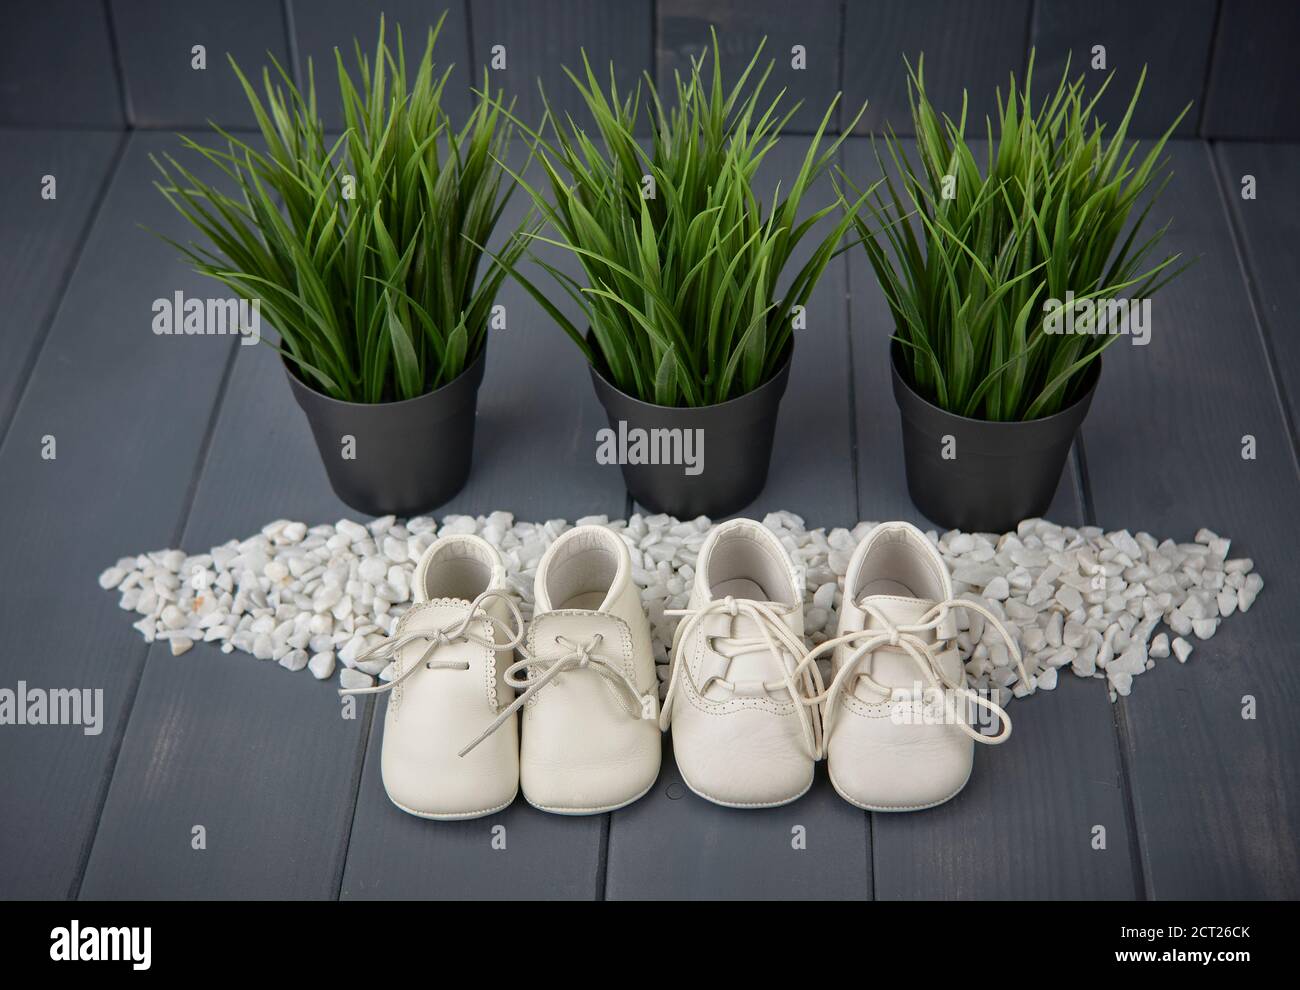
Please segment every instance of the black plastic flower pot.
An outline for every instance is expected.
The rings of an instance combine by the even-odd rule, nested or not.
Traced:
[[[1090,364],[1079,399],[1055,414],[1031,421],[993,422],[969,418],[945,411],[916,392],[906,380],[899,344],[891,341],[890,355],[894,394],[900,410],[907,482],[912,501],[927,518],[947,528],[999,533],[1015,529],[1020,520],[1044,515],[1051,503],[1074,438],[1088,411],[1100,376],[1100,357]]]
[[[638,503],[652,512],[663,512],[682,518],[726,516],[743,508],[757,497],[766,483],[780,401],[787,386],[793,353],[792,343],[777,371],[758,388],[735,399],[704,407],[668,407],[645,402],[626,393],[610,382],[601,368],[590,366],[595,391],[606,412],[611,430],[605,441],[616,451],[627,489]]]
[[[307,418],[326,469],[330,485],[341,500],[354,509],[375,516],[390,514],[407,516],[429,510],[449,500],[465,485],[471,466],[478,391],[484,375],[486,347],[456,379],[437,389],[408,400],[370,404],[341,401],[325,395],[305,383],[286,360],[285,365],[293,395]]]

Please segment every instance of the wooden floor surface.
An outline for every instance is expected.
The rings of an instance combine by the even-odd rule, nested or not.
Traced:
[[[643,801],[612,815],[561,819],[518,803],[488,820],[442,825],[405,816],[385,799],[379,777],[380,722],[370,701],[356,720],[341,720],[334,686],[201,643],[181,658],[143,641],[95,577],[120,556],[171,545],[200,551],[283,516],[316,523],[353,515],[335,498],[274,354],[219,338],[161,338],[149,330],[154,298],[215,292],[148,231],[190,236],[153,187],[150,155],[175,146],[172,135],[146,132],[0,131],[0,171],[34,178],[0,188],[0,311],[9,360],[0,364],[1,685],[104,688],[104,731],[92,737],[64,727],[0,727],[0,897],[443,898],[1139,898],[1300,897],[1300,654],[1296,405],[1300,382],[1300,322],[1285,292],[1300,270],[1300,145],[1173,141],[1173,179],[1160,209],[1176,219],[1168,241],[1197,264],[1157,297],[1151,345],[1115,347],[1052,510],[1053,518],[1188,540],[1201,525],[1233,538],[1233,556],[1252,556],[1267,585],[1251,613],[1233,617],[1182,666],[1165,662],[1112,707],[1103,682],[1063,677],[1060,689],[1012,705],[1017,733],[1007,747],[980,748],[971,784],[950,804],[914,815],[865,814],[837,799],[821,772],[811,793],[786,808],[747,813],[710,806],[684,789],[666,744],[663,776]],[[908,500],[886,357],[888,315],[862,250],[850,250],[831,263],[812,302],[782,411],[769,484],[752,513],[789,508],[817,527],[919,515]],[[631,506],[617,469],[594,464],[594,433],[604,420],[577,351],[520,289],[503,289],[511,326],[491,342],[469,486],[439,513],[509,510],[522,520],[625,514]],[[868,138],[848,139],[840,163],[857,181],[876,172]],[[772,182],[795,169],[808,139],[791,136],[764,167]],[[44,172],[60,175],[55,202],[29,195]],[[1256,175],[1258,199],[1242,200],[1240,177]],[[207,849],[190,848],[194,826],[206,829]],[[494,826],[506,826],[506,849],[492,848]],[[57,441],[56,460],[40,457],[47,436]],[[1254,438],[1255,459],[1242,459],[1243,437]],[[791,846],[796,825],[806,833],[806,849]]]

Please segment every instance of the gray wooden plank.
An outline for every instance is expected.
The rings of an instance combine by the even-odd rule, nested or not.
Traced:
[[[385,17],[387,42],[395,49],[397,27],[402,29],[405,55],[411,73],[424,50],[427,34],[446,10],[446,15],[433,56],[437,75],[453,64],[455,68],[444,89],[443,104],[455,122],[461,121],[471,108],[471,86],[482,81],[471,80],[469,69],[469,46],[466,7],[463,0],[449,0],[431,4],[425,0],[285,0],[297,48],[300,86],[307,85],[309,59],[313,60],[319,110],[327,128],[341,130],[344,126],[334,49],[338,48],[350,73],[357,76],[353,39],[360,43],[363,52],[373,59],[381,12]]]
[[[21,678],[32,687],[103,690],[102,732],[85,736],[79,727],[4,727],[0,768],[0,891],[11,897],[63,897],[74,891],[146,650],[128,617],[94,579],[120,556],[174,541],[232,344],[229,338],[168,338],[151,333],[151,300],[178,291],[203,295],[208,283],[174,259],[174,250],[136,226],[172,229],[171,209],[151,186],[150,139],[133,135],[96,219],[0,453],[0,537],[7,565],[25,581],[0,600],[0,624],[9,640],[0,662],[0,683],[13,688]],[[41,459],[42,437],[56,437],[56,460]]]
[[[334,683],[321,684],[304,671],[294,674],[240,652],[223,656],[214,644],[198,643],[182,657],[173,657],[166,643],[151,645],[80,893],[84,898],[333,898],[337,890],[351,819],[369,712],[359,704],[354,719],[344,719]],[[304,418],[291,397],[278,356],[269,347],[240,348],[180,544],[193,553],[252,534],[274,518],[302,519],[312,524],[357,516],[333,496]],[[198,824],[206,830],[206,849],[193,850],[190,831]]]
[[[871,895],[868,860],[870,841],[863,813],[840,799],[832,789],[820,764],[811,790],[794,803],[775,809],[741,810],[721,807],[695,795],[683,782],[668,744],[665,748],[663,769],[654,789],[637,803],[614,814],[610,832],[606,894],[609,899],[790,899],[833,900],[868,899]]]
[[[874,881],[877,899],[890,899],[1131,899],[1138,896],[1116,739],[1103,682],[1077,678],[1066,672],[1056,690],[1009,705],[1015,733],[1005,745],[977,746],[971,780],[956,798],[936,808],[912,814],[873,814],[872,832]],[[1093,849],[1095,825],[1106,829],[1106,849]]]
[[[466,488],[439,512],[487,513],[497,509],[511,511],[521,520],[569,519],[589,514],[623,515],[625,495],[618,468],[595,463],[596,431],[606,423],[580,352],[513,279],[505,281],[500,298],[507,310],[508,330],[494,333],[490,342],[485,381],[480,392],[473,470]],[[380,769],[383,705],[375,707],[341,893],[343,898],[595,898],[601,890],[602,847],[608,816],[565,818],[536,811],[521,798],[502,813],[469,822],[433,822],[416,819],[393,806],[383,791]],[[499,244],[526,211],[522,191],[510,203],[492,240]],[[576,277],[579,271],[568,253],[542,245],[537,254]],[[549,275],[525,261],[528,276],[549,292]],[[505,827],[506,849],[492,848],[494,827]],[[571,302],[556,291],[552,296],[571,318],[575,316]],[[512,153],[517,168],[526,149],[518,142]]]
[[[543,105],[538,92],[539,79],[561,123],[567,114],[589,131],[595,125],[579,93],[563,71],[564,66],[582,77],[581,52],[584,48],[598,79],[607,84],[612,61],[620,93],[632,93],[645,72],[653,73],[653,14],[650,0],[629,0],[614,5],[595,0],[477,0],[470,5],[471,65],[476,80],[481,78],[483,67],[491,64],[494,46],[505,46],[506,68],[491,71],[492,86],[505,88],[507,98],[517,98],[515,112],[521,120],[534,127],[542,120]]]
[[[1300,105],[1294,97],[1294,86],[1283,81],[1295,78],[1295,53],[1300,43],[1300,6],[1287,2],[1224,2],[1215,39],[1200,134],[1208,138],[1266,139],[1294,140],[1300,137]]]
[[[742,811],[720,808],[689,793],[667,748],[659,784],[638,805],[613,813],[610,831],[607,892],[609,897],[791,897],[861,898],[870,896],[869,839],[865,814],[836,796],[821,771],[808,795],[784,808]],[[808,304],[807,328],[797,332],[794,363],[780,414],[768,483],[755,503],[736,514],[761,519],[767,512],[784,509],[799,513],[810,526],[852,526],[857,518],[850,421],[850,365],[845,321],[846,263],[843,256],[831,261]],[[767,202],[777,181],[788,183],[807,151],[809,139],[793,135],[776,145],[759,170],[760,189]],[[803,215],[823,206],[834,193],[825,176],[809,192]],[[810,252],[812,241],[802,243],[784,276],[787,280]],[[806,849],[794,849],[792,829],[798,824],[806,830]],[[834,216],[823,220],[808,238],[834,224]]]
[[[121,134],[85,131],[12,131],[0,136],[0,173],[9,178],[0,189],[0,214],[6,218],[5,236],[0,251],[0,306],[5,314],[9,359],[0,365],[0,437],[8,423],[40,344],[52,318],[111,169],[124,140]],[[41,195],[45,175],[54,176],[56,199],[48,200]]]
[[[473,470],[465,489],[440,512],[486,513],[500,508],[513,512],[518,520],[574,519],[593,514],[623,515],[625,492],[619,467],[596,463],[597,433],[608,421],[594,393],[586,360],[567,335],[514,279],[507,276],[498,299],[506,308],[507,329],[495,331],[489,344],[485,382],[480,390]],[[520,225],[531,204],[526,191],[516,190],[488,245],[495,252]],[[571,320],[579,317],[573,304],[541,267],[525,256],[519,267]],[[535,255],[577,279],[582,271],[571,252],[535,241]],[[528,161],[525,140],[517,137],[509,154],[516,172]],[[539,166],[532,166],[523,178],[536,189],[545,181]]]
[[[252,128],[257,123],[226,57],[232,54],[247,77],[260,89],[261,67],[270,65],[268,51],[291,74],[282,4],[255,0],[225,0],[219,6],[188,0],[110,0],[114,27],[133,127],[199,128],[213,120],[225,127]],[[192,48],[203,44],[206,54],[206,69],[192,69]]]
[[[559,816],[536,810],[521,795],[503,812],[471,821],[437,822],[420,819],[395,808],[384,793],[379,765],[384,710],[379,706],[372,726],[341,894],[346,900],[391,899],[453,899],[593,900],[599,898],[602,882],[602,847],[609,816]]]
[[[831,101],[840,90],[840,45],[843,23],[841,0],[815,0],[802,4],[798,18],[792,17],[788,3],[775,0],[662,0],[656,5],[657,27],[657,80],[662,93],[672,92],[674,72],[689,75],[692,59],[711,49],[710,26],[717,30],[725,83],[739,77],[763,39],[767,39],[755,76],[771,61],[775,63],[763,92],[768,102],[785,89],[780,106],[785,113],[802,100],[802,105],[786,126],[786,133],[815,133]],[[803,45],[804,68],[794,68],[794,45]],[[829,131],[839,131],[839,111],[828,124]]]
[[[1296,318],[1291,295],[1300,261],[1298,242],[1300,206],[1294,180],[1300,172],[1300,144],[1258,143],[1217,143],[1214,148],[1227,201],[1231,204],[1247,265],[1259,317],[1272,352],[1272,364],[1288,402],[1293,438],[1297,429],[1295,405],[1300,399],[1300,336],[1295,332]],[[1243,177],[1248,175],[1255,177],[1256,199],[1244,200],[1241,195]]]
[[[0,33],[0,125],[81,126],[117,127],[123,123],[122,107],[106,8],[99,3],[89,4],[75,0],[46,0],[42,2],[6,5],[4,31]]]
[[[936,108],[955,116],[960,113],[963,87],[970,92],[968,120],[977,122],[980,130],[985,115],[995,113],[994,87],[1006,90],[1011,71],[1020,77],[1026,60],[1025,44],[1030,8],[1029,0],[985,0],[979,4],[960,0],[879,0],[871,3],[846,3],[843,83],[846,113],[868,100],[868,108],[858,124],[857,133],[882,132],[887,122],[899,135],[913,132],[907,96],[907,73],[904,55],[915,65],[919,54],[925,52],[926,87]]]
[[[453,889],[446,884],[472,855],[459,846],[479,832],[416,820],[394,808],[384,796],[377,771],[383,708],[369,736],[366,719],[343,720],[333,688],[237,653],[226,659],[212,647],[198,645],[178,662],[164,646],[152,648],[83,886],[84,896],[329,897],[335,894],[346,854],[351,856],[346,896],[469,896],[478,888],[477,863]],[[304,418],[293,402],[277,358],[269,349],[242,349],[238,357],[183,542],[192,551],[250,534],[272,518],[289,517],[313,523],[357,516],[333,496]],[[523,292],[510,282],[503,297],[513,331],[494,338],[476,428],[476,466],[467,489],[439,513],[513,509],[522,518],[544,518],[583,509],[554,468],[582,455],[569,476],[583,477],[587,457],[569,438],[586,414],[582,403],[571,407],[577,423],[557,416],[545,390],[535,388],[535,371],[550,350],[569,344],[554,338],[561,331],[527,315]],[[491,853],[491,825],[506,823],[514,856],[487,861],[505,868],[496,893],[507,896],[519,870],[538,876],[538,894],[573,884],[574,895],[592,897],[597,887],[590,865],[599,859],[601,821],[558,830],[553,818],[518,806],[482,826],[484,851]],[[586,471],[589,509],[615,513],[623,500],[615,478]],[[573,361],[549,383],[591,391],[580,364]],[[192,824],[205,824],[210,840],[204,852],[191,851],[188,838]],[[362,750],[368,740],[373,746],[352,828]],[[516,223],[526,207],[521,197],[502,223]],[[539,420],[553,423],[550,432],[522,426]],[[231,767],[257,767],[255,774],[230,774]],[[411,860],[427,865],[427,874],[410,870]],[[531,847],[537,866],[523,869]],[[582,865],[568,874],[558,873],[575,861]],[[244,479],[232,494],[230,478]]]
[[[1186,104],[1195,101],[1175,133],[1188,136],[1196,133],[1219,0],[1158,0],[1135,4],[1119,0],[1097,0],[1083,5],[1069,0],[1037,0],[1032,43],[1037,48],[1035,92],[1046,95],[1059,79],[1070,55],[1070,77],[1086,76],[1089,88],[1098,87],[1112,70],[1115,76],[1097,106],[1100,119],[1117,123],[1123,116],[1144,65],[1148,66],[1146,84],[1129,129],[1133,136],[1162,135]],[[1105,47],[1105,70],[1091,68],[1096,44]]]
[[[978,746],[972,780],[956,799],[938,808],[909,815],[873,814],[874,881],[877,898],[1133,897],[1135,892],[1122,778],[1112,715],[1103,682],[1079,681],[1066,674],[1058,690],[1011,703],[1014,737],[1001,747]],[[893,331],[886,304],[863,250],[849,252],[850,317],[852,331],[860,516],[869,520],[907,519],[927,528],[934,526],[912,505],[906,489],[899,418],[890,380],[888,341]],[[1064,524],[1078,525],[1083,521],[1074,462],[1070,461],[1047,517]],[[846,150],[846,172],[863,188],[881,174],[868,139],[851,139]],[[1107,827],[1107,850],[1094,852],[1090,844],[1094,824]]]
[[[1189,540],[1202,525],[1233,538],[1231,557],[1250,556],[1265,579],[1266,589],[1250,613],[1229,618],[1210,642],[1200,642],[1184,668],[1166,663],[1140,679],[1124,706],[1135,810],[1149,894],[1157,899],[1295,897],[1300,894],[1300,778],[1288,770],[1300,748],[1300,727],[1286,701],[1300,693],[1300,635],[1293,619],[1300,583],[1293,564],[1300,550],[1293,514],[1300,495],[1294,456],[1233,242],[1222,198],[1238,194],[1237,180],[1215,176],[1205,144],[1179,141],[1171,146],[1173,177],[1158,215],[1175,217],[1167,248],[1199,259],[1193,271],[1164,289],[1153,303],[1153,329],[1148,347],[1114,346],[1083,432],[1097,524]],[[1275,208],[1282,224],[1294,218],[1295,196]],[[1257,459],[1242,459],[1244,436],[1255,437]],[[1246,695],[1257,698],[1257,718],[1242,718]],[[1293,317],[1278,327],[1278,336],[1295,331]]]
[[[852,526],[856,520],[851,424],[849,344],[846,329],[847,263],[843,254],[828,264],[807,305],[807,328],[795,331],[795,352],[786,394],[782,401],[767,483],[757,500],[742,512],[760,520],[765,513],[786,508],[801,515],[809,527]],[[810,140],[793,134],[775,147],[760,166],[759,179],[767,203],[778,182],[785,188],[799,169]],[[782,276],[782,289],[810,254],[816,238],[824,235],[839,218],[834,212],[804,237]],[[830,178],[824,175],[806,194],[802,216],[835,201]]]

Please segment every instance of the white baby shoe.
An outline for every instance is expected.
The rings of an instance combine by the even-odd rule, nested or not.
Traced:
[[[989,610],[966,599],[954,600],[949,572],[936,547],[917,527],[905,522],[889,522],[875,527],[857,547],[846,574],[837,636],[811,651],[809,660],[832,651],[833,679],[825,694],[823,728],[830,780],[840,796],[869,811],[916,811],[946,802],[962,789],[970,776],[975,741],[991,744],[1004,742],[1012,732],[1009,718],[998,704],[966,687],[965,672],[957,645],[955,607],[982,614],[1006,643],[1004,662],[1014,662],[1028,684],[1015,639]],[[998,734],[985,736],[971,720],[978,708],[1000,722]]]
[[[382,747],[382,778],[389,798],[400,808],[419,817],[445,820],[474,818],[502,810],[514,800],[519,780],[517,723],[512,711],[502,720],[498,715],[514,695],[504,677],[522,637],[523,618],[507,591],[506,569],[496,549],[476,535],[451,535],[437,540],[424,554],[415,571],[412,607],[402,616],[391,638],[361,656],[357,660],[392,659],[394,679],[375,687],[340,691],[360,695],[389,691]],[[492,725],[499,729],[466,756],[458,755],[468,741]]]
[[[658,725],[657,682],[648,621],[632,576],[630,554],[622,538],[609,527],[590,525],[567,530],[545,551],[535,577],[535,607],[522,656],[508,671],[508,682],[524,690],[502,717],[522,707],[520,778],[525,798],[538,809],[563,814],[591,814],[613,810],[633,802],[649,790],[659,773],[662,740]]]
[[[701,548],[688,608],[666,613],[684,616],[674,635],[671,678],[661,721],[665,729],[672,724],[674,755],[685,783],[697,794],[720,805],[741,808],[773,807],[795,800],[810,788],[820,748],[820,723],[815,699],[822,687],[815,663],[804,661],[802,585],[793,562],[776,536],[759,522],[735,518],[714,528]]]

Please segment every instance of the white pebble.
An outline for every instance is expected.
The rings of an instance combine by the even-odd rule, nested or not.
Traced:
[[[418,517],[404,522],[389,516],[363,524],[349,520],[317,526],[277,519],[247,539],[230,541],[205,553],[164,550],[121,559],[98,575],[101,586],[119,595],[118,605],[139,617],[134,626],[148,642],[165,638],[177,656],[200,640],[278,662],[292,671],[306,666],[318,680],[339,676],[353,686],[392,676],[387,660],[356,661],[356,657],[391,633],[410,605],[414,565],[439,534],[476,532],[502,551],[508,581],[528,617],[537,565],[551,541],[570,527],[566,521],[517,522],[508,512],[479,516]],[[977,612],[957,609],[956,635],[970,688],[995,692],[1002,701],[1058,686],[1060,670],[1082,677],[1106,677],[1113,698],[1129,694],[1134,678],[1171,653],[1185,661],[1193,635],[1208,639],[1224,619],[1252,606],[1264,586],[1249,557],[1227,559],[1231,541],[1207,530],[1190,542],[1158,541],[1147,534],[1053,525],[1045,520],[1026,520],[1009,534],[927,533],[948,564],[959,598],[983,604],[1004,621],[1023,652],[1030,677],[1022,682],[997,631]],[[651,622],[657,673],[663,689],[669,671],[667,645],[678,622],[664,612],[685,606],[695,577],[696,558],[711,525],[706,517],[680,521],[665,515],[636,515],[625,521],[595,515],[584,522],[608,526],[622,536],[633,560],[632,574]],[[774,512],[762,520],[792,556],[803,591],[805,630],[810,643],[822,643],[837,630],[839,583],[858,544],[877,524],[867,521],[850,528],[810,531],[795,513]],[[1171,633],[1151,634],[1163,618]],[[830,659],[818,665],[829,678]]]
[[[291,671],[298,671],[304,668],[308,662],[308,655],[303,649],[296,649],[289,652],[279,659],[279,665]]]
[[[340,674],[340,683],[343,688],[348,689],[371,687],[374,683],[373,677],[360,671],[345,667]]]
[[[98,581],[101,588],[105,590],[109,590],[117,588],[122,582],[128,573],[121,567],[114,566],[107,569],[100,574]]]
[[[1198,639],[1207,640],[1211,638],[1217,630],[1219,620],[1211,618],[1193,620],[1192,624],[1194,632]]]
[[[813,603],[815,607],[829,610],[834,607],[834,601],[837,588],[835,582],[826,582],[819,586],[813,597]]]
[[[319,652],[312,656],[308,662],[308,668],[315,678],[322,680],[330,678],[335,670],[335,657],[332,651]]]
[[[368,537],[370,532],[365,527],[350,520],[343,519],[338,522],[335,527],[339,535],[345,538],[349,544],[353,544]]]

